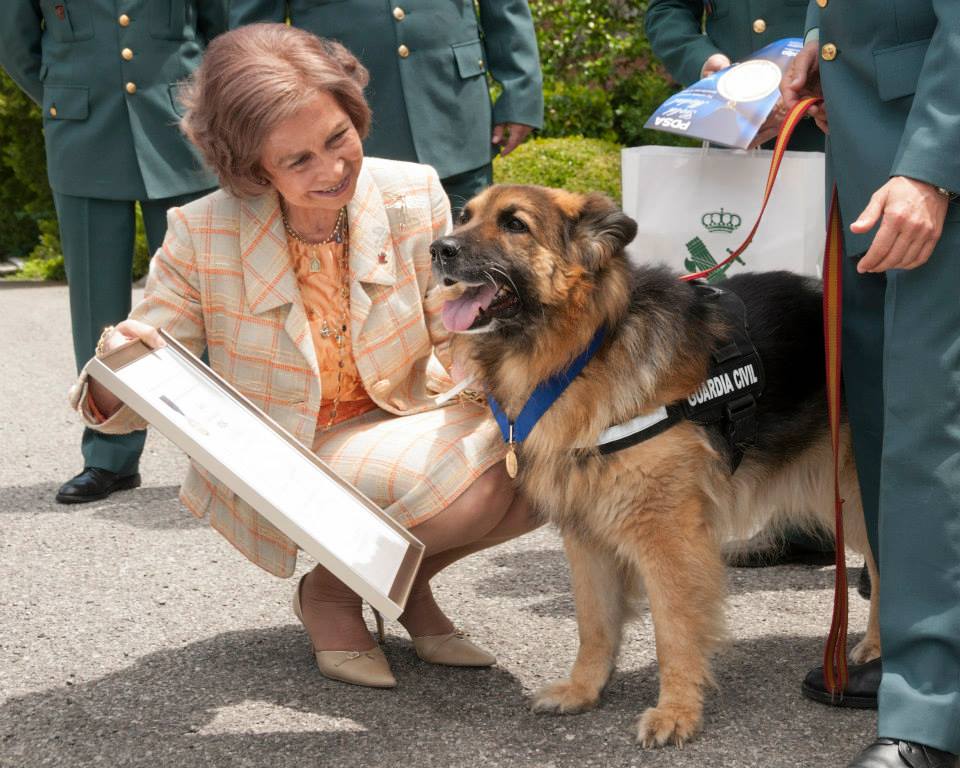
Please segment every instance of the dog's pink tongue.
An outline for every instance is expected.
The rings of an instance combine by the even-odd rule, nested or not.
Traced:
[[[484,285],[466,290],[459,298],[445,302],[442,309],[442,320],[448,331],[457,332],[468,330],[474,322],[481,309],[486,309],[494,298],[497,289],[492,285]]]

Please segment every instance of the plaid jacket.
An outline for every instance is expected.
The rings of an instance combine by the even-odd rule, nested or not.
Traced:
[[[168,331],[198,355],[206,346],[212,367],[308,447],[313,444],[322,395],[316,355],[289,254],[276,193],[241,200],[220,190],[168,213],[167,239],[152,261],[144,298],[130,316]],[[450,229],[449,205],[435,171],[427,166],[366,157],[348,211],[350,237],[351,329],[355,360],[366,390],[381,409],[400,416],[436,408],[435,396],[451,386],[446,357],[450,338],[440,319],[441,297],[432,289],[430,243]],[[211,524],[253,561],[280,577],[293,574],[297,549],[293,542],[201,468],[193,464],[181,489],[181,500],[197,516],[209,515]],[[85,371],[70,395],[88,425],[105,433],[127,433],[146,424],[127,406],[99,424],[86,409]]]

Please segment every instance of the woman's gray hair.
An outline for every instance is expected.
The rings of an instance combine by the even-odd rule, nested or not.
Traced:
[[[219,178],[222,188],[239,197],[257,196],[265,192],[268,184],[260,160],[266,137],[281,122],[293,115],[324,92],[333,97],[350,118],[361,138],[366,138],[370,122],[370,111],[363,94],[369,74],[353,54],[340,44],[284,24],[250,24],[225,33],[210,42],[200,66],[180,91],[180,99],[186,110],[180,127]]]

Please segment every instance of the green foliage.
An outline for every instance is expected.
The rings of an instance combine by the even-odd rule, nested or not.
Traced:
[[[6,73],[0,70],[0,257],[30,257],[16,279],[65,280],[65,274],[55,209],[46,174],[46,164],[40,110]],[[138,207],[136,244],[133,269],[135,280],[145,274],[148,268],[150,255]]]
[[[54,208],[46,177],[46,167],[39,109],[4,72],[0,71],[0,256],[22,257],[30,253],[38,239],[40,223],[54,217]]]
[[[149,269],[149,265],[152,254],[149,249],[139,203],[136,210],[136,235],[133,262],[133,279],[136,280],[146,275]]]
[[[536,28],[545,84],[545,124],[541,136],[581,135],[616,141],[628,146],[647,144],[691,144],[688,140],[661,132],[643,129],[643,125],[652,113],[676,88],[655,58],[643,33],[644,0],[531,0],[530,5]]]
[[[16,277],[24,279],[66,280],[66,275],[59,237],[59,229],[56,218],[39,221],[39,239],[23,269]]]
[[[494,162],[494,178],[497,183],[516,184],[533,184],[562,188],[577,192],[602,192],[615,200],[620,201],[620,145],[597,139],[578,137],[536,139],[524,143],[506,157],[497,158]]]

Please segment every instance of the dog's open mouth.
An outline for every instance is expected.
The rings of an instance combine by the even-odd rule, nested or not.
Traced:
[[[511,286],[490,281],[477,285],[471,285],[457,298],[445,302],[442,311],[442,319],[446,328],[453,332],[461,332],[483,328],[495,319],[512,317],[520,311],[521,305],[519,298]],[[449,286],[456,283],[448,279],[444,283]]]

